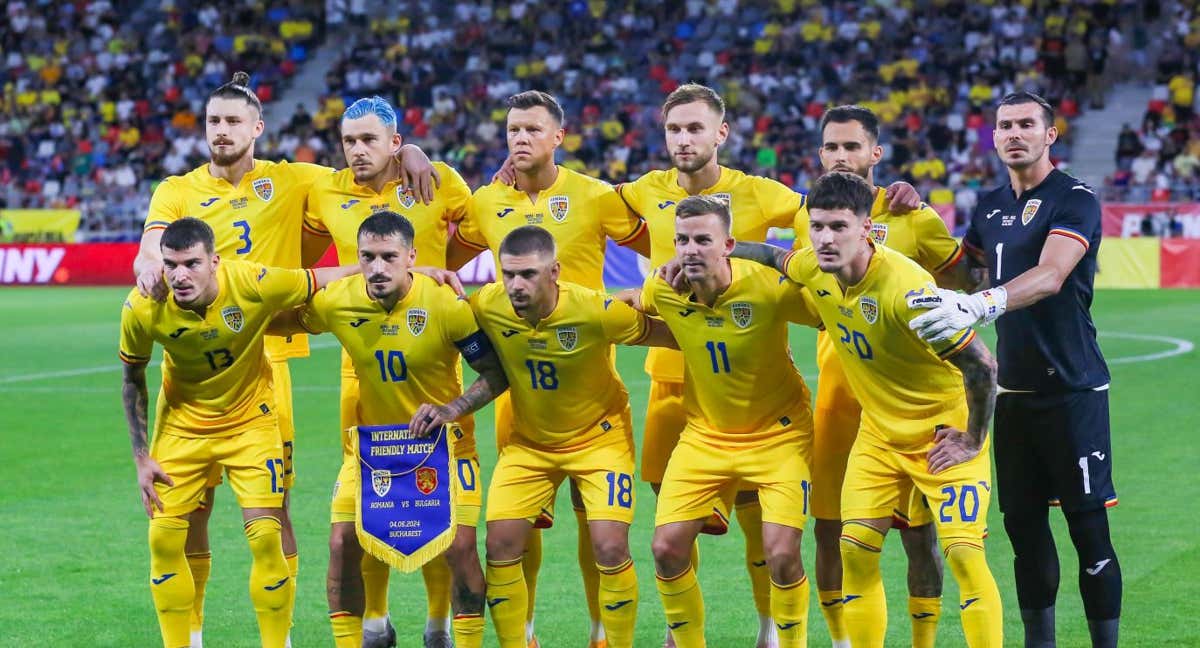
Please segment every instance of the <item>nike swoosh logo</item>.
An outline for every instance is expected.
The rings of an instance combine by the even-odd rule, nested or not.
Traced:
[[[268,591],[273,591],[277,590],[286,584],[290,577],[285,577],[273,585],[264,586],[264,589]]]
[[[182,327],[169,334],[169,338],[175,339],[179,338],[182,334],[188,330],[188,327]]]
[[[1093,567],[1087,568],[1085,570],[1088,574],[1094,576],[1099,574],[1111,561],[1111,559],[1105,559],[1096,563]]]
[[[177,575],[177,573],[166,573],[159,577],[150,579],[154,585],[159,585],[173,577]]]
[[[964,610],[968,607],[980,599],[976,598],[969,598],[964,603],[960,604],[960,610]]]
[[[507,598],[496,598],[492,599],[488,599],[487,602],[489,609],[501,603],[510,600]]]
[[[845,595],[841,600],[843,605],[847,604],[853,600],[862,598],[861,595]]]
[[[797,622],[790,622],[788,623],[777,623],[776,625],[779,630],[784,631],[788,630],[800,624]]]
[[[677,622],[669,623],[668,627],[671,631],[679,628],[687,624],[687,621],[681,621]]]
[[[606,604],[605,608],[610,611],[615,611],[633,602],[631,598],[630,600],[624,600],[616,602],[612,604]]]
[[[936,614],[928,612],[923,612],[921,613],[913,614],[910,616],[914,619],[922,619],[932,617]]]
[[[766,560],[761,560],[763,561],[755,561],[751,564],[755,567],[761,567],[766,565]]]

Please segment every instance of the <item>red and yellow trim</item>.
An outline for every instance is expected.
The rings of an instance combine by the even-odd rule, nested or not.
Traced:
[[[150,360],[150,356],[137,356],[129,354],[119,349],[118,355],[122,362],[131,365],[136,365],[147,364]]]
[[[1049,229],[1049,235],[1061,235],[1079,242],[1086,250],[1090,248],[1090,241],[1080,233],[1070,229],[1059,226]]]
[[[954,342],[951,346],[939,352],[938,357],[944,360],[954,356],[968,346],[976,337],[976,332],[972,329],[967,329],[959,339]]]
[[[317,235],[322,236],[330,236],[328,229],[318,228],[311,225],[306,221],[302,223],[302,229],[307,232]]]
[[[455,229],[454,236],[455,240],[469,248],[479,251],[484,251],[488,249],[486,245],[480,245],[464,238],[461,234],[461,229]]]
[[[167,221],[154,220],[156,221],[147,221],[144,226],[144,231],[161,230],[166,228],[170,223]]]
[[[955,249],[946,260],[934,268],[934,272],[941,272],[953,266],[959,262],[965,254],[965,251],[963,245],[956,245]]]
[[[627,246],[648,232],[648,228],[645,220],[640,218],[637,226],[630,234],[623,238],[615,241],[618,245]]]

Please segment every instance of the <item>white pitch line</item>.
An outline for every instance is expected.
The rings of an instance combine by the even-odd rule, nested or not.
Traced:
[[[1194,344],[1188,340],[1173,337],[1139,334],[1118,332],[1100,331],[1099,336],[1159,342],[1175,346],[1174,348],[1164,351],[1155,353],[1106,359],[1108,364],[1121,364],[1154,361],[1188,353],[1194,350]]]

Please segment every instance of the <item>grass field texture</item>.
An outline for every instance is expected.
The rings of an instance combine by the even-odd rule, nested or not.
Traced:
[[[0,465],[0,646],[160,646],[147,577],[146,519],[140,507],[120,400],[120,369],[116,354],[118,318],[125,289],[0,289],[0,385],[3,455]],[[1193,291],[1100,291],[1093,311],[1113,376],[1111,392],[1115,479],[1122,504],[1110,513],[1125,580],[1123,646],[1200,646],[1196,601],[1200,599],[1200,543],[1191,505],[1200,500],[1197,386],[1200,382],[1200,356],[1195,352],[1170,354],[1200,337],[1200,293]],[[312,357],[292,362],[297,424],[296,464],[299,477],[292,508],[300,543],[301,569],[293,642],[297,648],[331,645],[324,591],[330,492],[340,459],[337,439],[338,353],[332,336],[315,337]],[[211,526],[214,561],[207,602],[206,644],[212,648],[258,645],[247,589],[249,556],[231,491],[220,488]],[[742,536],[736,528],[724,537],[702,539],[701,581],[706,595],[709,646],[752,646],[757,624],[743,562]],[[586,647],[587,615],[575,558],[575,521],[566,513],[548,533],[537,608],[539,636],[545,648]],[[660,646],[664,622],[654,583],[650,544],[655,499],[644,483],[638,487],[637,518],[630,536],[641,587],[637,646]],[[1059,646],[1084,646],[1087,636],[1075,580],[1076,563],[1060,516],[1053,516],[1065,575],[1058,603]],[[1020,645],[1022,638],[1013,582],[1011,550],[993,501],[987,551],[1004,600],[1006,645]],[[393,574],[390,603],[401,646],[419,646],[426,607],[420,576]],[[889,602],[888,646],[908,641],[903,554],[894,533],[890,536],[883,559]],[[631,394],[639,438],[649,382],[641,368],[644,350],[621,348],[618,365]],[[957,590],[948,572],[938,645],[964,646],[956,608]],[[814,334],[809,329],[793,329],[793,350],[798,366],[815,390]],[[496,460],[490,408],[478,415],[479,445],[485,476]],[[830,645],[814,595],[810,617],[810,646]],[[812,539],[805,534],[805,565],[812,568]],[[149,373],[151,390],[158,389],[157,361]],[[558,504],[560,513],[570,511],[564,488]],[[489,622],[487,645],[496,645]]]

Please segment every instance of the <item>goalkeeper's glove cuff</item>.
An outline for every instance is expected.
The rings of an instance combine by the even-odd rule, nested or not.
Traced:
[[[1003,285],[976,293],[972,296],[978,300],[976,305],[980,308],[978,325],[983,326],[989,325],[1004,313],[1007,307],[1007,292]]]

